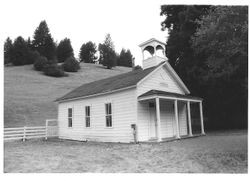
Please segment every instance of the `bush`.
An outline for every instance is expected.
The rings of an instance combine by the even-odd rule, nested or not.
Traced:
[[[142,70],[142,67],[138,65],[134,67],[133,66],[133,70]]]
[[[69,72],[77,72],[80,68],[79,62],[73,57],[68,57],[70,58],[67,58],[63,65],[63,67],[64,71]]]
[[[34,64],[34,68],[39,71],[42,71],[45,66],[49,64],[49,62],[46,57],[42,56],[40,56],[35,60]]]
[[[33,64],[40,56],[39,52],[37,51],[35,51],[29,50],[27,56],[27,64]]]
[[[49,76],[56,77],[62,77],[67,75],[65,74],[62,67],[57,65],[58,64],[47,64],[43,69],[44,74]]]

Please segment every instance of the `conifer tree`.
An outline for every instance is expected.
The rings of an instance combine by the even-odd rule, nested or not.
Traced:
[[[37,28],[34,33],[34,40],[32,41],[32,45],[35,51],[36,49],[40,54],[40,55],[44,56],[49,60],[55,59],[56,55],[56,46],[52,37],[50,33],[49,29],[45,20],[41,22]]]
[[[108,67],[106,68],[110,69],[115,66],[116,66],[116,55],[113,42],[112,41],[110,34],[107,34],[106,36],[103,44],[99,44],[99,46],[98,48],[100,52],[100,56],[99,61],[102,65]]]
[[[12,58],[11,58],[13,50],[13,45],[12,40],[8,37],[5,42],[4,45],[4,64],[7,64],[12,62]]]
[[[71,45],[71,43],[70,39],[66,38],[62,40],[61,40],[57,48],[57,58],[58,62],[63,62],[68,58],[72,56],[74,56],[73,49]]]
[[[81,46],[80,50],[79,59],[80,57],[80,62],[90,63],[94,63],[94,61],[96,58],[95,54],[97,50],[96,51],[96,47],[95,43],[94,43],[90,41],[86,43]]]

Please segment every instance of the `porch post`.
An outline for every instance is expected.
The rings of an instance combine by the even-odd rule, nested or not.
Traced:
[[[200,109],[200,113],[201,125],[201,134],[204,135],[205,135],[204,128],[203,115],[202,104],[202,100],[199,104]]]
[[[161,125],[160,110],[160,102],[158,96],[156,99],[156,111],[157,125],[157,135],[158,141],[161,141],[162,140],[161,133]]]
[[[191,120],[191,116],[190,105],[190,101],[187,101],[187,106],[188,116],[188,120],[189,132],[189,136],[193,136],[192,131]]]
[[[179,127],[178,112],[178,105],[177,98],[174,103],[175,116],[176,124],[176,138],[179,139],[180,139]]]

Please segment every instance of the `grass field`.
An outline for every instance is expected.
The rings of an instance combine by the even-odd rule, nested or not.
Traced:
[[[35,140],[24,142],[8,142],[4,144],[4,171],[7,172],[131,172],[170,172],[187,173],[191,172],[200,173],[247,173],[248,166],[247,163],[247,131],[233,131],[235,132],[215,133],[208,133],[207,136],[186,139],[179,141],[159,143],[128,144],[108,143],[81,142],[73,141],[64,141],[56,139],[47,141],[39,140]]]
[[[32,126],[41,125],[45,125],[45,119],[57,117],[57,110],[56,103],[52,102],[57,98],[62,96],[73,89],[85,83],[100,79],[119,74],[126,72],[131,70],[131,68],[121,67],[117,67],[111,70],[107,69],[100,65],[88,64],[81,63],[81,70],[76,73],[69,73],[69,77],[59,78],[49,77],[42,74],[42,72],[34,71],[32,65],[19,66],[5,67],[4,70],[4,127]]]

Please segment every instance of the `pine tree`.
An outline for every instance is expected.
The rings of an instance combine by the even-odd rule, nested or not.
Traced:
[[[28,63],[28,58],[29,50],[27,46],[27,42],[20,36],[16,38],[13,44],[12,58],[12,63],[15,65],[24,65]]]
[[[4,64],[7,64],[12,62],[12,57],[13,47],[12,40],[8,37],[5,42],[4,45]]]
[[[53,39],[51,35],[48,27],[46,21],[42,21],[39,25],[37,29],[35,30],[34,35],[34,40],[32,41],[32,45],[35,51],[36,50],[41,54],[39,55],[45,56],[48,60],[52,60],[55,59],[56,55],[56,46]]]
[[[32,48],[32,43],[30,39],[30,37],[28,37],[27,42],[27,46],[31,51],[33,47]]]
[[[90,63],[94,63],[94,61],[96,58],[95,53],[97,52],[95,43],[94,43],[90,41],[86,43],[81,46],[79,55],[80,59],[80,62]]]
[[[58,62],[63,62],[69,57],[74,56],[73,49],[71,45],[71,43],[70,39],[66,38],[62,40],[61,40],[57,48],[57,56]]]
[[[118,63],[117,65],[122,66],[128,67],[132,67],[133,57],[133,56],[130,51],[131,50],[128,50],[122,49],[119,56]]]
[[[108,67],[106,68],[110,69],[116,65],[116,54],[114,49],[114,45],[111,38],[110,34],[107,34],[106,36],[103,44],[99,44],[98,50],[100,51],[100,56],[99,61],[102,65]]]

